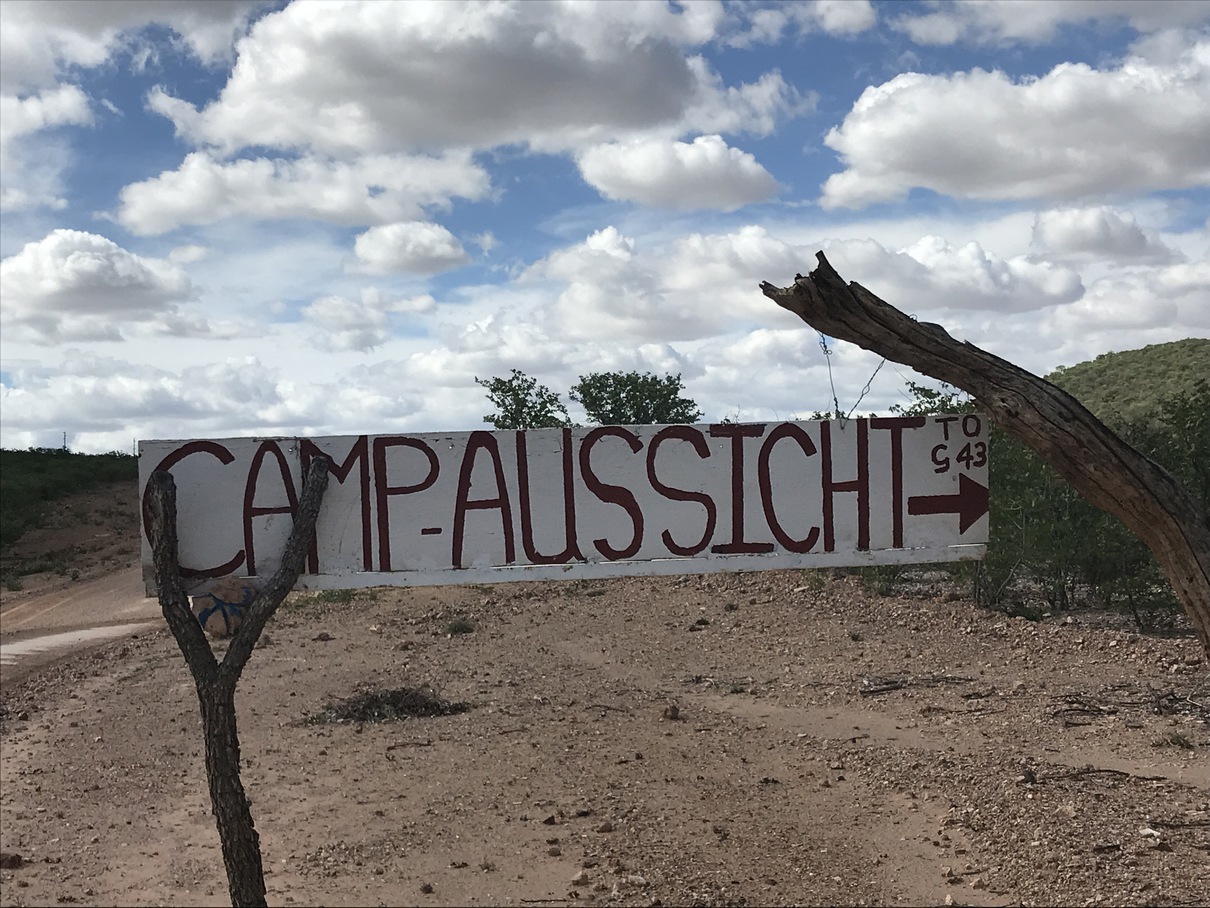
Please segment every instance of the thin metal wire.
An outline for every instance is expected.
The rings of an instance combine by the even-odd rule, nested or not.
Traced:
[[[853,413],[869,391],[875,378],[882,367],[888,361],[884,356],[865,385],[857,400],[849,411],[845,418],[851,417]]]
[[[863,388],[857,400],[847,413],[842,413],[839,403],[834,381],[831,359],[833,352],[828,346],[826,337],[821,331],[819,345],[824,355],[828,368],[828,373],[834,408],[833,412],[839,421],[842,431],[845,427],[847,422],[866,395],[870,392],[874,380],[883,366],[887,361],[886,357],[882,358]]]
[[[832,353],[827,344],[827,338],[821,331],[819,345],[825,357],[828,369],[828,373],[834,407],[833,412],[837,417],[841,417],[841,412],[835,387],[832,369],[831,357]]]

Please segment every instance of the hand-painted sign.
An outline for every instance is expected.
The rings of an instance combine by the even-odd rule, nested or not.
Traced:
[[[247,438],[140,442],[140,475],[144,488],[153,470],[170,469],[176,481],[181,572],[190,589],[222,575],[267,576],[275,570],[289,533],[306,469],[313,458],[328,458],[331,469],[313,547],[298,587],[316,589],[830,566],[979,559],[987,539],[987,435],[984,420],[975,414],[804,422],[618,427],[309,438]],[[143,564],[149,592],[154,588],[149,544],[144,536]]]

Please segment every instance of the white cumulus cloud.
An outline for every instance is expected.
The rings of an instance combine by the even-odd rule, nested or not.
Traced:
[[[418,1],[406,3],[294,3],[259,20],[239,43],[237,62],[219,98],[199,110],[162,92],[152,101],[187,140],[231,153],[249,145],[308,150],[333,156],[454,146],[486,148],[519,142],[544,151],[559,151],[662,131],[769,130],[771,117],[794,110],[799,96],[779,75],[769,73],[751,85],[724,85],[702,58],[689,53],[713,37],[724,17],[718,4],[612,3],[564,4],[502,0],[487,4]]]
[[[1033,229],[1033,242],[1036,247],[1059,257],[1089,261],[1111,261],[1119,263],[1160,263],[1172,260],[1175,254],[1157,237],[1148,235],[1132,214],[1104,206],[1097,207],[1052,209],[1037,213]]]
[[[337,295],[321,297],[304,308],[302,313],[305,320],[320,330],[311,336],[311,341],[317,348],[332,351],[369,351],[387,342],[391,336],[391,316],[396,314],[410,318],[432,312],[437,302],[427,294],[407,299],[391,300],[376,288],[366,288],[356,301]]]
[[[153,23],[169,26],[180,38],[183,44],[203,62],[212,62],[227,55],[252,13],[268,4],[243,0],[158,0],[154,3],[132,0],[81,3],[74,0],[4,0],[4,27],[0,32],[0,84],[5,92],[18,92],[51,85],[62,70],[73,65],[88,67],[102,65],[118,47],[130,42],[132,34]]]
[[[1001,258],[974,241],[956,247],[943,237],[928,235],[895,252],[872,240],[827,241],[824,245],[829,260],[839,273],[859,282],[895,306],[911,313],[1007,313],[1035,311],[1075,301],[1083,295],[1084,287],[1079,273],[1068,267],[1024,256]]]
[[[735,4],[730,11],[736,19],[732,33],[728,35],[727,42],[731,46],[747,47],[757,44],[779,42],[785,33],[800,34],[818,31],[838,36],[856,35],[869,29],[877,23],[877,14],[871,3],[865,0],[797,0],[797,2],[768,6],[754,4]]]
[[[103,236],[61,228],[0,262],[0,307],[7,327],[39,343],[55,343],[65,339],[119,339],[123,325],[162,321],[167,316],[175,314],[177,305],[191,297],[193,289],[186,275],[171,262],[134,255]]]
[[[309,218],[350,226],[386,223],[420,216],[427,206],[444,207],[453,197],[480,199],[490,191],[490,177],[466,152],[452,151],[439,156],[417,155],[370,155],[346,162],[310,156],[294,160],[260,158],[223,162],[204,152],[191,152],[177,169],[122,188],[117,221],[140,235],[160,234],[184,225],[207,224],[235,216],[259,220]]]
[[[646,206],[679,210],[712,209],[731,211],[751,203],[765,201],[777,191],[778,184],[751,154],[729,147],[719,135],[698,136],[690,143],[651,139],[594,146],[580,153],[577,160],[583,178],[609,199],[637,202]]]
[[[43,141],[36,146],[32,144],[35,134],[57,126],[73,125],[82,126],[91,124],[93,120],[88,98],[78,86],[65,84],[22,97],[14,94],[0,94],[0,202],[7,212],[43,206],[61,208],[67,203],[60,197],[62,172],[66,163],[66,155],[59,145]]]
[[[376,226],[357,236],[355,243],[355,250],[360,270],[376,274],[399,272],[422,274],[434,274],[459,267],[469,262],[470,258],[457,238],[444,227],[431,222],[409,221]]]
[[[86,125],[92,122],[92,116],[87,96],[78,86],[65,84],[24,97],[9,95],[0,96],[0,147],[6,155],[9,144],[20,137],[50,127],[67,124]]]
[[[1124,20],[1140,32],[1190,25],[1210,19],[1210,12],[1202,0],[1077,0],[963,0],[945,3],[929,0],[929,2],[897,6],[902,14],[891,21],[919,44],[950,45],[961,41],[981,44],[1040,43],[1054,39],[1062,26],[1096,20]]]
[[[829,132],[824,142],[839,154],[846,168],[825,181],[821,203],[825,208],[854,207],[902,199],[916,187],[960,198],[997,199],[1067,198],[1156,189],[1181,189],[1210,184],[1210,40],[1206,36],[1185,47],[1176,59],[1156,62],[1134,55],[1114,69],[1097,69],[1078,63],[1061,64],[1040,78],[1015,81],[1001,72],[974,71],[949,75],[902,74],[886,83],[866,89],[841,124]]]

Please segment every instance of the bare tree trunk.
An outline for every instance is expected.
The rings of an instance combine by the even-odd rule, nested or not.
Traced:
[[[819,267],[786,289],[762,282],[763,293],[825,335],[848,341],[967,391],[1000,427],[1035,450],[1088,501],[1117,518],[1150,547],[1192,621],[1203,648],[1210,657],[1210,517],[1169,472],[1128,445],[1065,391],[971,344],[957,342],[940,326],[915,321],[855,282],[846,283],[819,252]]]
[[[205,761],[213,812],[221,843],[232,904],[238,906],[266,906],[266,893],[259,839],[240,777],[240,752],[236,717],[235,686],[217,682],[198,686],[198,696],[202,714],[205,745]]]
[[[309,549],[328,478],[329,460],[317,457],[308,470],[297,514],[279,569],[249,607],[242,624],[229,645],[222,663],[218,663],[190,606],[179,575],[175,483],[170,473],[157,470],[149,479],[148,535],[153,553],[157,591],[162,611],[194,678],[202,718],[209,788],[233,906],[265,906],[266,894],[259,840],[240,776],[240,754],[234,697],[238,680],[267,621],[297,581]]]

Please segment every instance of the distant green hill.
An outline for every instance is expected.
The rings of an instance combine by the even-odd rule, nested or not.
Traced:
[[[117,452],[95,455],[80,454],[58,449],[43,448],[24,450],[0,450],[0,546],[7,546],[16,541],[29,526],[37,525],[52,500],[90,489],[111,481],[137,479],[138,458]]]
[[[1148,346],[1140,349],[1103,354],[1090,361],[1057,370],[1046,378],[1074,396],[1099,418],[1113,426],[1157,412],[1159,402],[1192,392],[1198,381],[1210,381],[1210,339],[1190,339]]]

